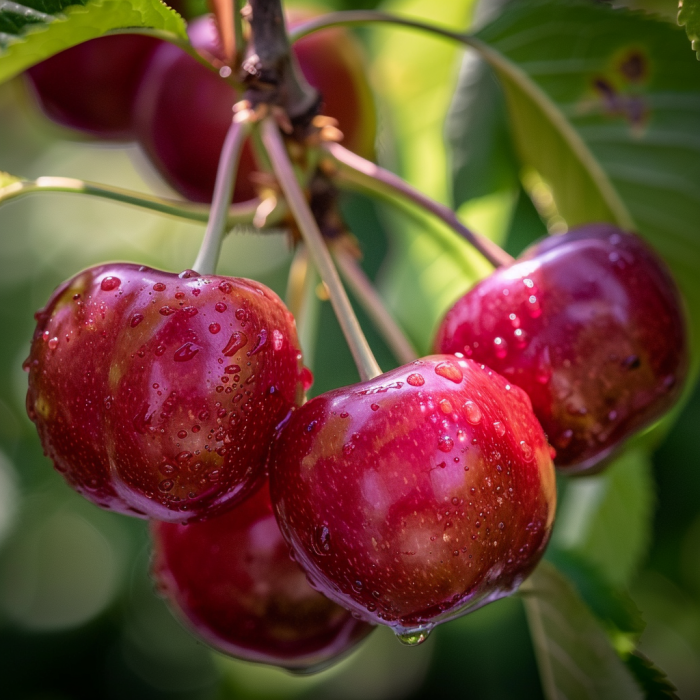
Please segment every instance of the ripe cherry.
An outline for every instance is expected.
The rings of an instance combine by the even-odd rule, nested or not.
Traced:
[[[687,372],[688,348],[686,324],[679,292],[666,267],[642,239],[606,224],[587,225],[560,236],[553,236],[527,250],[513,265],[498,270],[475,286],[450,309],[439,327],[434,348],[441,352],[459,352],[494,369],[529,393],[537,416],[557,452],[556,465],[571,472],[590,471],[617,450],[632,434],[657,420],[677,399]]]
[[[554,472],[548,443],[524,393],[484,366],[452,356],[430,356],[365,382],[319,395],[292,413],[273,451],[270,469],[272,499],[281,529],[316,589],[370,622],[387,624],[407,643],[419,643],[436,623],[447,621],[513,592],[539,561],[551,532],[556,500]]]
[[[232,117],[232,107],[242,97],[231,85],[177,47],[165,43],[154,54],[144,74],[135,109],[135,129],[141,146],[153,165],[174,189],[191,201],[211,202],[219,155]],[[325,95],[324,113],[338,119],[347,147],[367,157],[373,154],[375,127],[374,103],[362,68],[362,55],[352,37],[340,29],[303,39],[294,46],[306,78]],[[203,55],[221,63],[223,58],[218,31],[212,17],[201,17],[189,26],[190,43]],[[244,148],[233,197],[234,201],[243,201],[257,195],[248,175],[259,169],[251,147],[248,142]]]
[[[28,411],[38,430],[45,452],[75,489],[102,507],[179,523],[213,515],[247,497],[261,483],[274,427],[291,406],[302,401],[304,373],[293,318],[277,296],[265,286],[250,280],[200,275],[190,271],[177,275],[122,262],[86,269],[57,289],[37,318],[37,326],[25,368],[29,370]]]
[[[243,659],[275,665],[294,670],[315,671],[345,653],[372,631],[372,627],[353,618],[349,612],[327,599],[310,586],[301,568],[291,558],[272,511],[268,489],[266,485],[241,505],[222,515],[203,522],[186,525],[154,523],[152,529],[154,544],[154,573],[158,586],[176,613],[192,631],[221,652]]]
[[[26,75],[41,108],[48,117],[59,124],[107,140],[130,140],[134,138],[132,130],[132,108],[142,73],[152,53],[163,42],[147,36],[123,34],[94,39],[68,49],[37,64],[26,71]]]

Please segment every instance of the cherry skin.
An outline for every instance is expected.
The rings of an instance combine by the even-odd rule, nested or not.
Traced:
[[[499,269],[475,286],[450,309],[439,327],[434,346],[438,352],[458,352],[489,366],[526,391],[532,400],[534,410],[557,453],[556,465],[569,473],[589,472],[600,468],[630,436],[655,421],[672,406],[681,391],[688,367],[688,340],[682,302],[674,282],[664,264],[641,238],[606,224],[591,224],[531,246],[512,266]]]
[[[171,187],[188,199],[201,202],[211,202],[219,157],[232,116],[232,107],[242,96],[230,84],[174,45],[164,44],[155,52],[144,74],[135,108],[135,129],[140,145],[150,161]],[[347,147],[367,157],[372,157],[375,131],[374,103],[362,69],[362,54],[351,36],[340,29],[300,40],[294,47],[305,75],[326,97],[324,112],[338,119]],[[188,30],[191,43],[204,56],[220,64],[224,61],[218,32],[212,17],[202,17],[191,23]],[[243,148],[233,199],[237,202],[256,197],[256,191],[249,179],[249,174],[259,169],[249,142]]]
[[[25,74],[42,111],[53,121],[65,126],[105,140],[133,140],[132,123],[132,108],[142,73],[152,53],[163,42],[148,36],[123,34],[93,39],[59,53],[28,69]]]
[[[347,652],[372,631],[372,627],[353,618],[349,612],[327,599],[310,586],[302,569],[291,558],[272,511],[268,489],[266,485],[242,504],[222,515],[203,522],[186,525],[159,522],[153,524],[154,556],[153,572],[159,589],[167,599],[175,614],[197,635],[216,649],[239,658],[306,672],[318,670]]]
[[[554,473],[549,446],[524,393],[491,370],[455,356],[429,356],[365,382],[319,395],[294,411],[275,445],[270,465],[271,495],[280,528],[316,589],[369,622],[389,625],[406,643],[420,643],[435,624],[447,621],[513,592],[539,561],[551,532],[556,498]]]
[[[262,483],[269,445],[276,424],[303,396],[305,372],[292,316],[274,292],[254,281],[184,272],[180,276],[127,263],[114,263],[86,269],[59,287],[36,318],[38,322],[25,368],[29,373],[27,412],[36,425],[45,452],[72,486],[97,505],[126,513],[177,522],[209,517],[244,499]]]

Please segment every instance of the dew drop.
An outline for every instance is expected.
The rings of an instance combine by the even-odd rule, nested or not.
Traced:
[[[221,329],[221,326],[217,323],[211,323],[208,328],[210,333],[215,334],[219,333]]]
[[[187,436],[187,431],[185,430],[180,430],[177,434],[178,438],[181,439],[185,439]]]
[[[163,291],[166,289],[166,285],[164,283],[158,282],[153,285],[153,290],[158,292]]]
[[[318,556],[328,556],[331,552],[331,538],[329,529],[325,526],[315,526],[313,532],[313,543],[312,543],[314,551]]]
[[[423,376],[417,373],[413,373],[408,376],[406,381],[410,386],[417,387],[425,385],[425,380]]]
[[[100,288],[104,291],[111,291],[116,289],[121,285],[121,281],[118,277],[110,276],[106,276],[101,282]]]
[[[159,490],[163,492],[169,492],[174,486],[174,481],[169,479],[160,482],[158,486]]]
[[[226,346],[222,351],[223,356],[233,356],[242,348],[247,344],[248,340],[246,335],[242,332],[236,331],[231,336]]]
[[[463,407],[466,413],[467,421],[473,425],[476,425],[480,423],[482,419],[482,413],[479,407],[471,400],[467,400]]]
[[[265,345],[268,337],[268,333],[266,329],[261,329],[257,339],[254,346],[249,353],[250,356],[254,355],[260,351]]]
[[[225,368],[224,371],[227,374],[236,374],[236,373],[241,371],[241,367],[235,364],[234,365],[230,365]]]
[[[380,407],[378,404],[374,403],[370,405],[370,407],[372,411],[378,411]]]
[[[426,627],[424,628],[418,628],[400,633],[396,634],[398,640],[404,645],[414,647],[420,645],[428,639],[432,629],[431,627]]]
[[[304,391],[308,391],[311,387],[313,383],[314,379],[313,373],[308,367],[304,366],[301,371],[300,378]]]
[[[435,368],[435,373],[442,377],[447,379],[455,383],[460,383],[463,378],[463,374],[460,368],[452,362],[439,362]]]
[[[226,303],[221,302],[217,302],[214,307],[217,312],[222,313],[226,311],[227,307]]]
[[[185,362],[191,360],[198,353],[201,348],[197,346],[190,342],[188,342],[183,345],[175,352],[174,357],[175,362]]]
[[[167,305],[165,305],[159,309],[159,313],[164,316],[169,316],[175,313],[178,310]]]
[[[58,337],[53,337],[48,341],[48,345],[49,349],[54,350],[58,347],[59,341]]]
[[[492,424],[496,432],[499,437],[503,437],[506,431],[505,425],[500,421],[496,421]]]
[[[440,436],[438,440],[438,449],[441,451],[446,453],[451,451],[454,447],[454,443],[452,439],[448,436]]]
[[[222,281],[219,285],[219,289],[224,293],[226,294],[230,294],[233,290],[233,286],[230,282],[226,281]]]
[[[449,414],[453,411],[452,406],[449,400],[445,399],[440,399],[439,404],[441,411],[445,414]]]
[[[524,441],[520,441],[520,446],[523,457],[527,462],[531,461],[533,457],[533,449],[528,443]]]
[[[130,326],[133,328],[137,326],[143,321],[144,317],[141,313],[137,313],[132,316],[130,323]]]

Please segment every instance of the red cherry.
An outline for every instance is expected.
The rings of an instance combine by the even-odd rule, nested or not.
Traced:
[[[310,586],[301,568],[290,558],[288,546],[283,539],[273,514],[267,485],[243,504],[220,516],[203,522],[186,525],[154,523],[152,529],[154,541],[154,573],[158,585],[177,615],[198,635],[218,650],[239,658],[305,671],[317,670],[346,652],[372,631],[372,627],[353,618],[349,612],[330,601]]]
[[[387,624],[408,643],[421,642],[430,628],[513,592],[539,561],[550,535],[556,501],[554,472],[547,442],[524,393],[484,366],[452,356],[429,356],[369,381],[320,395],[293,412],[273,451],[270,471],[272,499],[281,529],[317,590],[371,622]]]
[[[678,398],[687,372],[688,346],[686,325],[679,293],[666,267],[641,238],[606,224],[587,225],[560,236],[553,236],[529,249],[511,266],[499,269],[475,286],[452,307],[441,324],[434,345],[439,352],[459,352],[496,370],[529,393],[535,412],[557,452],[556,465],[572,472],[589,471],[616,451],[631,435],[658,419]]]
[[[25,73],[41,108],[48,117],[59,124],[108,140],[129,140],[134,138],[132,131],[132,109],[140,78],[151,54],[163,42],[147,36],[123,34],[94,39],[68,49],[32,67]]]
[[[29,371],[28,412],[37,427],[45,452],[76,490],[102,507],[179,523],[216,514],[248,496],[262,481],[271,438],[277,422],[302,396],[303,371],[293,318],[276,295],[263,285],[249,280],[211,276],[202,277],[191,271],[176,275],[122,262],[90,268],[60,286],[37,317],[38,321],[26,367]],[[213,321],[221,328],[216,334],[211,331]]]
[[[158,171],[172,187],[191,201],[211,202],[219,156],[232,116],[232,107],[242,96],[224,80],[177,47],[164,43],[153,56],[144,74],[135,109],[135,129],[141,146]],[[326,113],[337,119],[345,133],[347,146],[365,156],[372,157],[375,131],[374,103],[362,69],[362,54],[352,37],[340,29],[303,39],[294,46],[305,76],[326,96]],[[223,60],[218,31],[212,17],[202,17],[189,25],[190,42],[204,55],[219,61]],[[258,169],[250,143],[245,143],[233,199],[241,202],[257,195],[248,175]]]

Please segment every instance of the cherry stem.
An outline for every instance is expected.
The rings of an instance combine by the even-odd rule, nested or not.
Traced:
[[[418,355],[407,338],[403,331],[388,311],[378,292],[353,255],[343,247],[342,243],[332,246],[332,253],[340,273],[358,301],[370,318],[390,349],[401,364],[407,364],[417,359]]]
[[[208,4],[215,17],[217,26],[226,63],[230,65],[234,63],[235,56],[239,46],[236,40],[235,29],[235,18],[236,10],[234,7],[234,0],[209,0]]]
[[[209,205],[191,203],[174,199],[162,198],[130,190],[72,178],[63,177],[43,176],[33,180],[18,180],[0,189],[0,206],[12,200],[28,195],[46,192],[59,192],[71,194],[89,195],[184,220],[207,223],[211,214]],[[255,199],[232,205],[226,211],[226,228],[229,229],[237,225],[256,223],[256,214],[267,201]],[[267,207],[269,212],[265,222],[267,226],[282,220],[287,210],[283,201],[272,208]]]
[[[448,39],[455,40],[466,44],[469,39],[468,35],[424,22],[401,17],[384,12],[368,10],[352,11],[333,12],[312,19],[296,26],[289,34],[292,43],[309,34],[322,29],[340,25],[357,25],[381,22],[395,24],[436,34]]]
[[[237,69],[240,65],[245,51],[245,41],[243,33],[243,26],[242,7],[246,4],[246,0],[234,0],[233,29],[234,27],[234,45],[235,49],[234,56],[234,64]]]
[[[332,305],[362,380],[366,381],[382,374],[381,370],[367,342],[339,276],[327,247],[301,187],[298,182],[283,139],[274,118],[268,117],[263,121],[261,131],[263,142],[268,153],[277,179],[321,278],[327,287]]]
[[[332,157],[339,170],[335,173],[336,177],[371,193],[387,196],[390,201],[394,201],[394,195],[399,195],[434,215],[463,237],[495,267],[507,266],[515,260],[494,242],[473,232],[461,222],[450,208],[426,196],[396,175],[357,155],[337,143],[324,144],[324,148]]]
[[[219,257],[222,243],[227,227],[227,214],[234,188],[238,164],[244,141],[250,128],[250,123],[246,120],[247,116],[236,114],[228,130],[220,156],[217,172],[210,215],[202,243],[196,259],[193,265],[193,269],[203,275],[211,274],[215,272]]]

